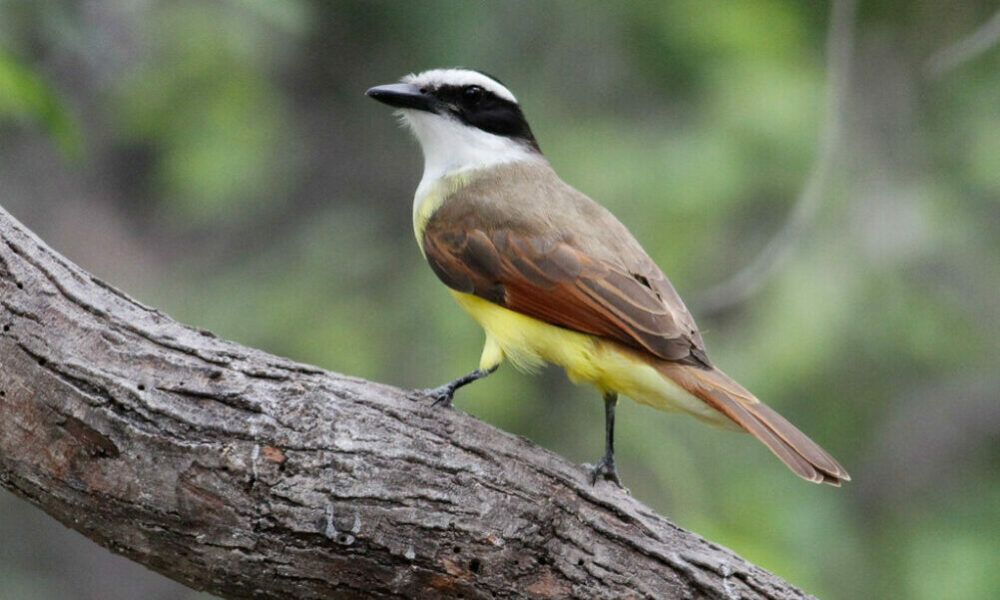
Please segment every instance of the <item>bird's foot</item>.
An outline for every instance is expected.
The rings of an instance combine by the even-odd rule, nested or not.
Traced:
[[[429,389],[423,391],[423,394],[433,399],[432,406],[442,406],[448,408],[452,407],[452,402],[456,387],[450,383]]]
[[[487,369],[479,368],[463,376],[435,388],[428,389],[423,391],[423,395],[430,396],[433,400],[433,406],[440,406],[451,407],[454,394],[457,389],[477,380],[485,377],[494,372],[499,366],[495,365]]]
[[[605,455],[596,465],[586,464],[583,466],[589,471],[592,485],[596,485],[598,479],[603,479],[614,483],[624,494],[630,494],[629,490],[623,484],[617,471],[613,456]]]

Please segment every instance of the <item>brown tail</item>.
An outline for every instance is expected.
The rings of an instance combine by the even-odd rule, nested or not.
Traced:
[[[728,417],[762,442],[795,473],[806,480],[838,486],[844,481],[849,481],[850,477],[845,469],[828,453],[775,411],[760,401],[734,380],[718,369],[706,369],[673,363],[662,364],[661,372],[689,392]]]

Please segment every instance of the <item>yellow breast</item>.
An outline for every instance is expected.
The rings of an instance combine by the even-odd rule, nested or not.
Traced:
[[[482,326],[488,339],[479,366],[485,369],[496,366],[506,357],[520,369],[532,371],[547,361],[562,366],[572,382],[592,384],[602,392],[615,391],[660,410],[681,410],[713,424],[723,423],[726,418],[664,376],[655,367],[655,362],[637,351],[610,340],[552,325],[505,308],[477,296],[450,290],[460,306]]]

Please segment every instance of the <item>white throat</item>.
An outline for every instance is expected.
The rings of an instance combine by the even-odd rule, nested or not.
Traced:
[[[398,112],[404,121],[411,129],[421,145],[425,161],[423,175],[415,196],[415,203],[419,203],[433,184],[441,178],[461,171],[476,170],[513,162],[532,161],[545,161],[544,157],[535,150],[518,141],[492,134],[441,115],[415,110],[403,109]]]

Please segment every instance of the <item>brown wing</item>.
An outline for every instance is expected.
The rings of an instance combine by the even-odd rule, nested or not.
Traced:
[[[489,223],[476,217],[475,211],[464,211],[460,218],[442,218],[442,214],[434,214],[423,234],[423,246],[426,257],[437,276],[452,289],[476,295],[512,310],[555,325],[612,339],[668,360],[703,366],[711,365],[694,322],[666,278],[640,248],[638,254],[618,260],[597,257],[571,236],[531,231],[510,222]]]

